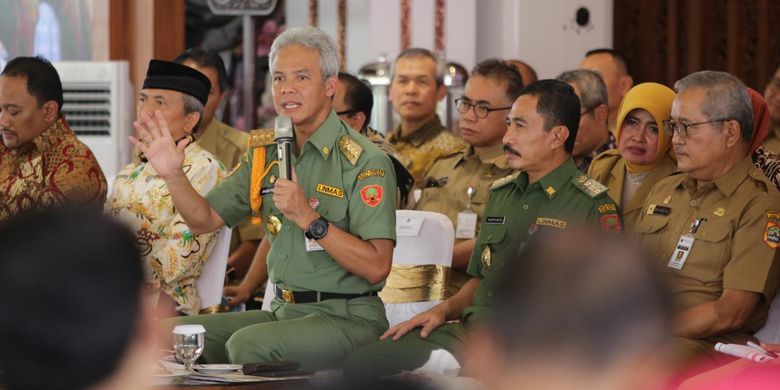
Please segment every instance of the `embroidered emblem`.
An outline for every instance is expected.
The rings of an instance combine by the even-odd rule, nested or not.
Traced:
[[[344,192],[342,189],[324,184],[318,183],[316,187],[316,191],[324,194],[338,198],[344,198]]]
[[[560,229],[565,229],[568,222],[552,218],[540,217],[539,216],[536,220],[536,225],[549,226],[554,227]]]
[[[357,162],[359,158],[363,151],[363,148],[355,141],[351,138],[345,135],[340,138],[339,143],[339,148],[342,153],[350,163],[354,166]]]
[[[722,216],[724,215],[726,210],[724,208],[720,207],[719,207],[715,209],[713,213],[716,216]]]
[[[617,209],[615,204],[610,203],[608,204],[604,204],[599,206],[598,209],[599,213],[604,214],[608,213],[609,212],[616,213]]]
[[[767,214],[768,219],[766,228],[764,233],[763,238],[765,242],[770,248],[775,249],[780,245],[780,225],[778,221],[780,218],[780,212],[776,211],[768,211]]]
[[[357,176],[357,180],[361,181],[369,177],[377,176],[382,177],[386,176],[384,170],[380,169],[367,169],[363,171]]]
[[[600,224],[603,230],[610,234],[618,234],[622,231],[622,227],[619,216],[616,214],[608,214],[600,217]]]
[[[489,245],[485,245],[485,247],[482,252],[481,255],[481,260],[483,267],[484,270],[486,270],[490,267],[492,260],[492,254]]]
[[[552,186],[548,186],[545,190],[545,191],[550,197],[554,195],[556,192],[556,191]]]
[[[370,185],[362,188],[360,192],[361,198],[365,204],[371,207],[375,207],[380,204],[383,198],[384,190],[382,186],[378,185]]]
[[[503,186],[515,180],[520,174],[520,172],[516,172],[516,173],[500,178],[493,182],[490,187],[490,190],[494,190]]]

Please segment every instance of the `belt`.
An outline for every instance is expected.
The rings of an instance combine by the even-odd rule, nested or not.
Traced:
[[[347,300],[362,297],[375,296],[379,294],[375,291],[359,294],[351,294],[335,293],[312,291],[293,291],[279,288],[278,286],[274,285],[275,296],[287,303],[311,303],[334,299],[345,299]]]

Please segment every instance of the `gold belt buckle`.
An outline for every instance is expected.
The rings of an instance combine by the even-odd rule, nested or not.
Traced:
[[[289,290],[283,289],[282,290],[282,298],[285,302],[290,303],[295,303],[295,300],[293,292]]]

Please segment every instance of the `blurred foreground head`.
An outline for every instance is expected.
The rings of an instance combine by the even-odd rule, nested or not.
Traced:
[[[145,317],[141,290],[143,277],[139,250],[135,244],[135,236],[123,226],[96,210],[71,208],[67,209],[51,209],[21,216],[4,222],[0,229],[0,300],[3,313],[0,317],[0,369],[4,374],[9,389],[41,389],[142,388],[141,362],[153,345],[148,326],[140,319]],[[118,385],[129,377],[135,386]]]
[[[568,230],[563,234],[539,235],[521,250],[514,265],[506,270],[501,296],[492,317],[477,334],[469,353],[471,360],[465,367],[468,373],[483,381],[488,388],[534,388],[538,389],[573,388],[608,388],[642,389],[659,388],[665,379],[663,347],[669,336],[670,320],[670,306],[661,279],[652,269],[652,259],[629,242],[584,231]]]

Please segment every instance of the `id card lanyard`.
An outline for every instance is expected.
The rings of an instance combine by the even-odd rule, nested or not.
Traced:
[[[476,191],[474,187],[469,186],[466,192],[468,199],[466,210],[459,212],[457,218],[457,224],[455,238],[460,239],[471,239],[476,237],[476,227],[478,216],[471,208],[472,199]]]
[[[689,255],[695,241],[695,237],[694,236],[701,224],[708,220],[705,218],[698,218],[693,220],[688,233],[681,236],[676,245],[668,264],[668,267],[678,270],[682,269]]]

